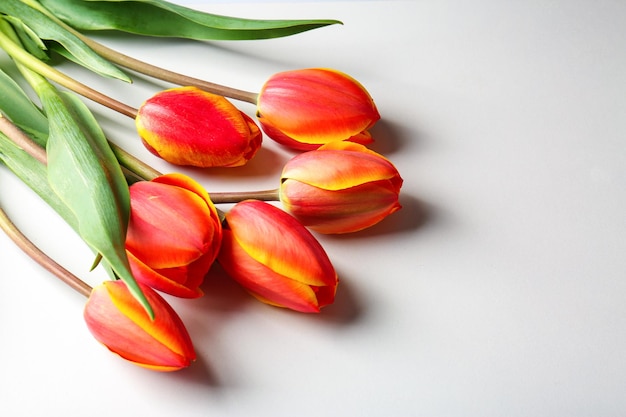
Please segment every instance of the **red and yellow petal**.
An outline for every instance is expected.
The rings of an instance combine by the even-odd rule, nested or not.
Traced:
[[[225,230],[223,246],[219,256],[220,262],[228,274],[259,300],[268,304],[292,309],[296,311],[312,313],[319,312],[320,307],[314,290],[308,285],[289,278],[277,273],[253,258],[235,241],[232,231]]]
[[[286,210],[300,221],[305,226],[320,233],[346,233],[355,232],[371,226],[381,221],[387,216],[401,208],[398,199],[398,194],[390,182],[386,180],[362,184],[349,189],[333,191],[321,189],[295,180],[286,180],[281,185],[281,200]]]
[[[292,158],[285,166],[281,175],[282,179],[294,179],[322,188],[333,190],[339,190],[349,188],[362,183],[399,177],[397,169],[386,159],[368,153],[346,150],[327,150],[321,149],[303,153]]]
[[[287,136],[297,141],[321,144],[333,140],[345,140],[370,128],[380,117],[371,97],[362,85],[346,74],[330,69],[313,68],[279,73],[271,77],[263,87],[259,95],[257,114],[262,124],[266,123],[281,131]]]
[[[215,222],[210,219],[215,216],[202,198],[193,192],[180,188],[152,182],[137,182],[130,187],[131,199],[131,213],[126,242],[127,249],[149,266],[158,269],[189,264],[202,256],[213,243],[215,236]],[[176,229],[176,233],[171,232]]]
[[[204,277],[208,271],[208,269],[201,275],[197,273],[192,282],[190,279],[189,267],[181,268],[180,273],[176,273],[176,267],[169,270],[156,270],[148,266],[130,252],[127,251],[128,258],[132,273],[136,280],[154,289],[177,297],[186,298],[196,298],[201,297],[204,293],[199,287]]]
[[[171,371],[187,367],[196,357],[191,340],[182,322],[168,304],[150,288],[142,286],[143,291],[155,312],[155,321],[151,321],[142,306],[136,301],[122,281],[108,281],[93,290],[85,307],[85,320],[94,337],[110,350],[124,358],[141,366],[162,371]]]
[[[138,133],[150,151],[171,163],[181,165],[190,165],[202,167],[223,166],[236,166],[244,164],[253,156],[260,146],[260,134],[255,133],[250,125],[251,119],[245,115],[224,97],[209,93],[194,87],[179,87],[160,92],[144,102],[139,109],[135,120]]]
[[[172,352],[184,358],[195,359],[195,352],[190,338],[181,320],[169,304],[153,290],[146,286],[140,284],[142,290],[155,314],[154,320],[150,319],[145,310],[127,289],[126,285],[120,285],[120,281],[106,281],[105,285],[110,294],[111,299],[119,311],[154,339]]]
[[[334,269],[325,251],[312,234],[293,217],[281,210],[267,203],[254,200],[249,200],[236,204],[226,215],[226,221],[237,243],[249,256],[277,273],[291,278],[304,284],[320,286],[335,284],[336,276]]]

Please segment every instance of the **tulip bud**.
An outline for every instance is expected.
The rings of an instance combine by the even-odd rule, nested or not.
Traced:
[[[256,298],[265,303],[302,312],[319,312],[320,308],[333,302],[338,281],[336,272],[323,248],[310,232],[291,216],[283,211],[267,203],[256,200],[247,200],[237,204],[227,213],[222,246],[218,259],[226,272]]]
[[[312,150],[327,142],[346,140],[364,144],[371,143],[372,139],[367,130],[373,126],[381,117],[368,91],[357,81],[348,75],[335,70],[314,68],[277,73],[268,79],[259,94],[257,104],[257,117],[265,133],[280,144],[301,150]]]
[[[192,87],[179,87],[160,92],[144,102],[138,111],[136,119],[136,128],[145,145],[152,153],[173,164],[201,167],[232,167],[244,165],[252,158],[261,146],[262,133],[253,120],[223,97]]]
[[[205,190],[191,178],[180,174],[169,174],[158,177],[154,180],[137,182],[130,186],[131,211],[126,241],[126,249],[132,273],[138,281],[171,295],[188,298],[200,297],[203,293],[199,287],[217,256],[222,236],[222,227],[217,211]]]
[[[304,225],[317,232],[329,234],[354,232],[372,226],[402,207],[397,200],[403,180],[394,165],[381,155],[359,144],[344,142],[334,142],[322,146],[316,150],[302,153],[291,159],[285,166],[281,175],[280,198],[284,208]]]
[[[158,371],[172,371],[187,367],[197,358],[189,335],[182,321],[172,308],[163,298],[150,288],[140,283],[141,288],[154,311],[156,317],[152,321],[141,305],[130,292],[123,281],[107,281],[94,288],[85,306],[84,317],[90,331],[96,339],[114,353],[139,366]]]

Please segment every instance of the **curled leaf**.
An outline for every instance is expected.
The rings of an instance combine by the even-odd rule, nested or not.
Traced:
[[[52,189],[73,213],[77,220],[79,234],[83,240],[98,252],[119,278],[127,284],[131,292],[144,307],[149,315],[153,315],[152,308],[132,275],[125,250],[125,238],[130,206],[130,201],[128,187],[120,167],[99,126],[85,105],[74,95],[69,93],[62,95],[46,80],[42,79],[35,88],[41,99],[49,122],[49,135],[46,148],[48,157],[48,180]]]

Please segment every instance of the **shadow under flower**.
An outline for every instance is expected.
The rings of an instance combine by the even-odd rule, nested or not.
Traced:
[[[201,288],[205,294],[199,298],[190,300],[171,297],[166,297],[181,317],[192,338],[198,359],[187,368],[176,372],[173,377],[185,382],[208,387],[214,389],[223,387],[229,384],[228,379],[233,380],[231,375],[221,377],[219,364],[216,365],[215,358],[223,357],[225,349],[219,342],[220,329],[229,322],[229,317],[245,313],[245,306],[256,301],[251,297],[232,280],[226,274],[217,262],[209,272]]]
[[[393,213],[378,223],[370,227],[357,232],[341,234],[332,234],[324,235],[324,239],[350,240],[355,239],[371,238],[384,235],[400,233],[411,233],[421,228],[427,223],[431,221],[433,216],[432,208],[424,202],[410,195],[401,193],[399,200],[402,207],[399,211]]]
[[[173,379],[177,379],[182,383],[203,386],[210,388],[215,388],[221,385],[213,368],[201,354],[198,354],[197,359],[187,368],[171,373],[170,375]]]
[[[275,178],[277,188],[282,168],[287,159],[275,151],[266,147],[261,147],[255,156],[243,166],[235,167],[222,167],[198,168],[186,166],[181,168],[186,174],[198,179],[202,182],[210,183],[212,179],[218,178],[222,181],[253,178]]]
[[[418,138],[413,137],[409,137],[409,130],[405,128],[401,125],[387,119],[382,118],[369,131],[375,141],[367,147],[387,157],[400,150],[410,142],[414,142]]]
[[[338,270],[339,279],[339,283],[334,303],[323,308],[319,314],[311,316],[325,323],[336,325],[352,325],[361,320],[364,313],[363,305],[360,303],[354,288],[349,280],[344,278],[344,274]]]

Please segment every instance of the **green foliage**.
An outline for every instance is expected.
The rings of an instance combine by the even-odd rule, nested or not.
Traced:
[[[48,133],[48,123],[45,116],[38,107],[34,105],[30,98],[26,95],[19,85],[7,74],[0,69],[0,109],[5,116],[9,118],[12,122],[30,135],[42,146],[46,144]]]
[[[199,40],[250,40],[283,37],[334,24],[341,24],[336,20],[256,20],[217,15],[199,11],[173,4],[163,0],[118,0],[106,1],[78,0],[41,0],[39,2],[71,26],[79,30],[115,30],[149,36],[188,38]]]
[[[0,110],[26,132],[36,132],[43,137],[47,131],[47,137],[38,141],[46,147],[47,167],[23,151],[4,135],[0,133],[0,158],[19,178],[33,189],[75,229],[81,237],[104,261],[104,268],[126,283],[133,294],[144,306],[149,315],[153,315],[152,309],[131,273],[125,250],[125,240],[130,208],[130,199],[128,186],[120,166],[97,121],[85,105],[72,92],[61,93],[43,77],[33,73],[27,73],[27,77],[43,103],[44,114],[31,102],[23,91],[8,75],[0,71],[0,87],[3,93],[0,99]]]
[[[121,279],[125,281],[131,292],[144,306],[152,316],[151,307],[135,280],[130,270],[125,250],[125,237],[130,207],[130,200],[128,187],[121,169],[98,124],[84,104],[72,94],[60,95],[50,83],[42,82],[38,89],[49,123],[49,136],[47,144],[48,166],[48,181],[55,192],[73,213],[77,219],[79,232],[84,241],[99,253]]]
[[[68,223],[78,233],[78,225],[74,215],[52,189],[47,179],[47,175],[46,166],[15,145],[11,140],[0,132],[0,160],[19,178],[34,191]]]
[[[93,51],[77,36],[45,14],[19,0],[1,0],[0,5],[0,13],[6,14],[6,18],[13,26],[26,50],[41,60],[48,57],[44,50],[48,47],[40,40],[54,41],[66,51],[63,55],[71,55],[72,60],[97,73],[105,76],[117,78],[129,82],[130,78],[118,68]]]

